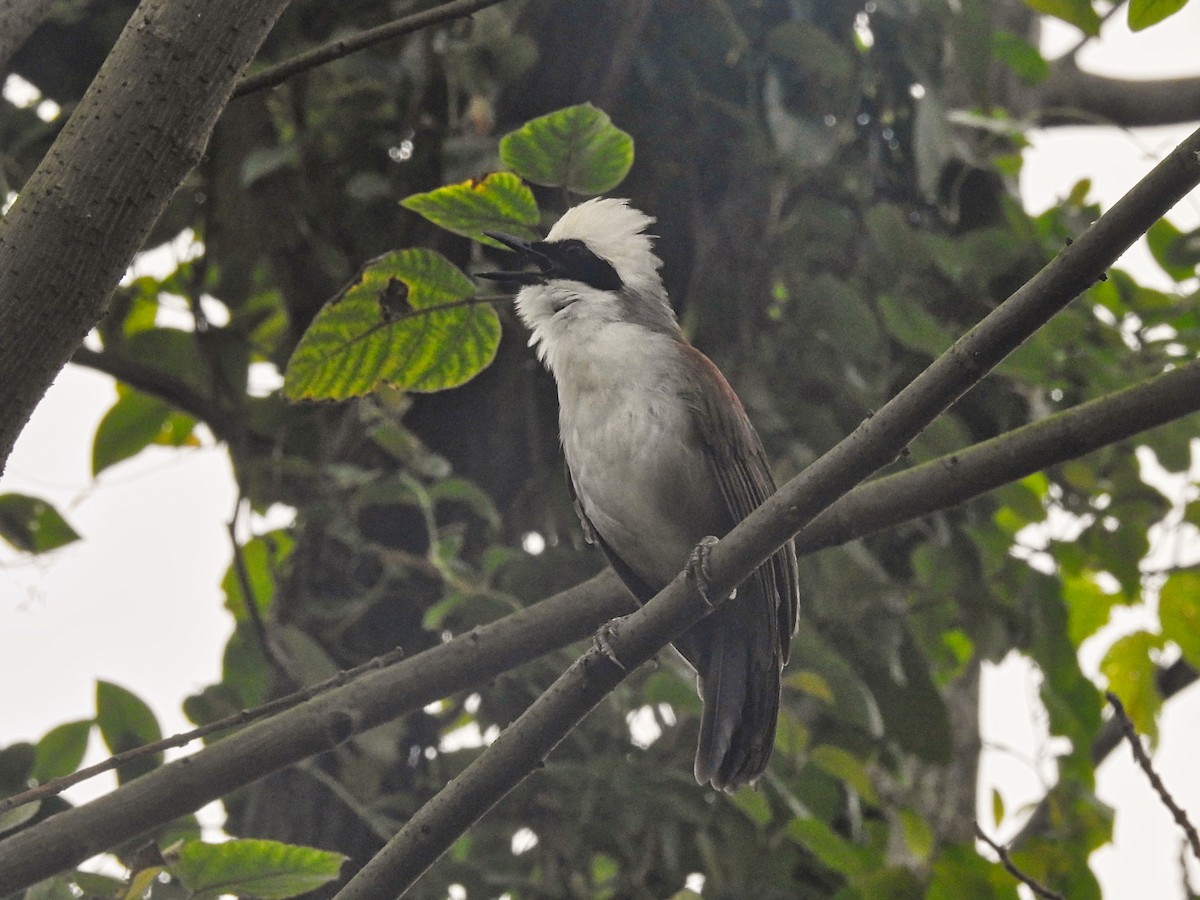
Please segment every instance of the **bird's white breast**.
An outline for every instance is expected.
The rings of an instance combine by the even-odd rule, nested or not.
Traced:
[[[688,407],[681,398],[681,347],[675,339],[632,325],[611,322],[584,335],[576,332],[554,348],[552,367],[559,388],[561,440],[579,500],[592,525],[619,556],[653,587],[662,586],[679,572],[699,538],[725,527],[713,480]]]

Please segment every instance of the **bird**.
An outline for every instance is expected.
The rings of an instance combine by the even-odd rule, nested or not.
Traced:
[[[664,286],[649,227],[655,220],[623,199],[600,196],[570,207],[541,240],[532,242],[495,231],[486,234],[520,256],[530,269],[478,274],[517,287],[515,311],[531,333],[529,343],[557,383],[560,434],[573,501],[587,539],[598,546],[635,599],[644,604],[691,564],[705,560],[704,552],[776,490],[764,449],[739,399],[716,365],[685,339]],[[694,770],[697,783],[728,792],[757,781],[772,754],[781,694],[781,677],[797,622],[799,603],[797,558],[790,540],[764,563],[724,602],[673,642],[676,649],[695,672],[703,707]]]

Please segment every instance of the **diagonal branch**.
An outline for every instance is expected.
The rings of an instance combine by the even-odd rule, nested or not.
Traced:
[[[1197,130],[1076,241],[984,319],[852,433],[779,490],[716,545],[709,554],[707,597],[726,597],[789,538],[875,470],[891,462],[934,419],[1082,291],[1095,282],[1128,246],[1200,181],[1200,134]],[[536,768],[539,761],[629,672],[709,612],[689,574],[683,572],[638,611],[606,630],[603,651],[599,644],[578,660],[490,746],[410,820],[392,840],[337,894],[337,900],[365,900],[404,893],[466,830]]]
[[[985,833],[977,823],[975,829],[975,836],[986,844],[997,854],[1002,865],[1014,878],[1023,883],[1039,898],[1046,900],[1064,900],[1063,895],[1047,888],[1019,868],[1012,860],[1006,848],[996,842]]]
[[[962,452],[856,488],[797,536],[798,551],[806,553],[845,542],[892,524],[964,502],[999,485],[1200,409],[1200,361],[1115,394],[1086,404]],[[512,616],[411,658],[411,670],[383,675],[353,697],[339,688],[330,699],[331,707],[349,710],[363,728],[375,719],[360,717],[366,708],[387,698],[396,701],[378,721],[393,718],[536,657],[587,635],[603,622],[630,609],[630,600],[611,571],[522,612],[516,639],[508,629]],[[174,801],[181,779],[187,777],[195,808],[313,754],[305,738],[312,709],[277,716],[254,735],[240,734],[222,740],[220,758],[212,762],[213,747],[145,776],[157,780],[156,794],[143,791],[145,778],[116,789],[109,808],[95,808],[99,800],[30,829],[31,842],[60,842],[87,826],[116,840],[157,827],[180,813]],[[208,784],[182,773],[200,766],[227,770],[234,780]],[[0,842],[0,880],[14,876],[11,867],[21,847]],[[45,875],[79,862],[66,843]],[[1167,698],[1196,678],[1188,669],[1189,678],[1166,677],[1163,692]],[[456,664],[464,666],[454,684],[439,680],[436,674]],[[1106,728],[1096,740],[1105,743],[1102,756],[1120,741],[1119,730],[1109,735]],[[396,687],[409,679],[428,688],[416,694]],[[477,650],[464,660],[463,645]],[[499,662],[489,657],[492,651],[505,656]]]
[[[162,767],[82,807],[60,813],[0,843],[0,884],[25,887],[281,768],[337,745],[359,732],[483,680],[520,663],[584,637],[605,620],[629,610],[630,600],[610,570],[575,588],[272,718],[191,756]],[[956,345],[956,349],[915,382],[940,374],[953,379],[957,388],[938,387],[936,399],[923,398],[924,415],[931,415],[1003,357],[985,341],[995,339],[1012,348],[1026,336],[1013,322],[1029,303],[1043,300],[1048,306],[1038,315],[1023,314],[1030,330],[1068,301],[1063,292],[1080,290],[1100,275],[1120,251],[1200,179],[1200,136],[1197,132],[1038,277]],[[738,571],[750,571],[790,535],[804,508],[819,506],[822,496],[801,503],[801,495],[826,472],[848,444],[868,440],[871,457],[886,460],[901,451],[915,425],[898,417],[897,401],[910,402],[911,386],[831,453],[792,482],[716,547],[710,557],[718,595],[730,589]],[[852,496],[875,516],[873,528],[893,519],[884,497],[899,480],[925,477],[945,462],[935,463],[861,487]],[[1083,436],[1051,458],[1027,457],[1013,478],[1093,448]],[[1141,398],[1167,384],[1164,399],[1183,392],[1178,374],[1167,374],[1116,396]],[[822,547],[833,541],[821,538],[822,527],[843,528],[835,507],[799,539]],[[964,494],[942,500],[955,503],[989,487],[981,480],[963,486]],[[972,451],[959,455],[956,471],[968,471]],[[687,600],[688,589],[681,582],[667,592]],[[1121,438],[1156,423],[1139,419]],[[933,511],[905,501],[908,516]],[[1028,428],[1062,427],[1057,417]],[[999,458],[1005,456],[1003,443],[988,442]],[[1025,441],[1027,454],[1040,446],[1037,441]],[[856,457],[851,462],[860,469],[868,464]],[[856,537],[843,529],[836,539]],[[1037,432],[1021,429],[1021,440]],[[1194,364],[1177,371],[1194,373]]]
[[[1180,807],[1161,780],[1142,744],[1141,739],[1118,696],[1111,690],[1106,692],[1106,698],[1111,706],[1131,749],[1136,762],[1146,775],[1155,791],[1185,834],[1194,856],[1200,861],[1200,836],[1184,810]]]
[[[347,38],[335,40],[243,78],[232,95],[237,97],[275,86],[300,73],[315,68],[363,49],[447,21],[468,16],[484,8],[498,4],[502,0],[453,0],[453,1],[364,31]]]

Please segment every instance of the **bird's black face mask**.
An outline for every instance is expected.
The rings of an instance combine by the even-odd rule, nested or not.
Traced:
[[[477,276],[504,283],[524,286],[544,283],[554,279],[561,279],[577,281],[599,290],[616,291],[622,287],[622,282],[614,266],[594,253],[583,241],[576,239],[530,242],[497,232],[485,232],[488,236],[500,242],[537,266],[539,271],[485,272]]]

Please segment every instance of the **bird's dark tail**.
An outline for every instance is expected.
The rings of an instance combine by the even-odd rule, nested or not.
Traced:
[[[766,767],[772,752],[780,699],[780,657],[765,623],[744,616],[739,597],[730,601],[691,630],[679,643],[688,645],[680,648],[697,669],[703,710],[694,771],[698,784],[710,783],[717,789],[732,790],[754,781]]]

